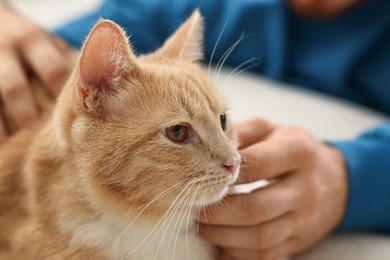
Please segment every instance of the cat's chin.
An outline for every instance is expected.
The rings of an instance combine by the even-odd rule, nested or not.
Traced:
[[[211,204],[216,203],[220,201],[227,195],[228,195],[230,189],[229,188],[237,181],[239,173],[239,169],[237,169],[235,173],[231,175],[227,183],[219,185],[213,189],[206,192],[205,191],[206,196],[202,197],[199,202],[201,205],[199,206],[205,206]]]
[[[208,190],[202,198],[199,198],[198,203],[201,207],[216,203],[222,200],[228,193],[229,187],[231,185],[225,184],[227,185],[222,185],[212,190]]]
[[[233,185],[237,180],[239,175],[239,166],[234,173],[233,176],[232,174],[228,183],[229,186]]]

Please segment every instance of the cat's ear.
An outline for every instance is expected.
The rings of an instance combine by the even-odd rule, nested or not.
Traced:
[[[204,25],[203,18],[197,8],[188,19],[166,40],[164,44],[156,53],[157,54],[165,56],[177,58],[184,59],[191,62],[197,62],[203,58],[203,40]]]
[[[92,29],[83,46],[80,55],[77,87],[82,100],[84,109],[91,112],[103,112],[107,108],[110,97],[115,96],[125,84],[128,79],[136,73],[138,69],[126,35],[120,27],[113,22],[101,19],[97,23]]]

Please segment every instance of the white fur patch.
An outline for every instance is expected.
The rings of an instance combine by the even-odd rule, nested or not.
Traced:
[[[172,260],[209,260],[213,259],[209,245],[204,241],[197,237],[195,224],[193,216],[177,216],[167,220],[165,224],[161,223],[148,223],[145,221],[139,221],[132,223],[131,220],[124,221],[112,215],[106,213],[95,221],[88,223],[84,223],[73,230],[74,235],[71,243],[80,246],[80,244],[89,247],[96,247],[102,250],[106,256],[112,259],[154,260],[163,260],[167,259]],[[190,224],[187,229],[187,219]]]

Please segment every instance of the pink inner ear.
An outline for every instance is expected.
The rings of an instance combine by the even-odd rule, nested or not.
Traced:
[[[84,100],[92,93],[103,94],[115,93],[119,86],[121,80],[126,78],[132,66],[132,55],[129,48],[127,39],[119,27],[110,21],[101,21],[92,30],[82,50],[79,68],[79,74],[81,82],[79,82],[81,95]],[[93,97],[93,99],[100,98],[98,97]]]

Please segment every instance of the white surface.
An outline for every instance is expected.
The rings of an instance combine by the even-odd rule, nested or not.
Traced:
[[[219,82],[223,91],[231,102],[231,111],[235,119],[241,119],[253,116],[261,116],[278,122],[298,125],[307,129],[319,138],[350,138],[366,128],[373,126],[389,118],[388,117],[352,104],[330,97],[294,88],[288,88],[284,85],[263,79],[258,76],[248,73],[244,73],[227,81],[229,70],[223,70]],[[390,259],[390,238],[385,236],[365,234],[352,234],[336,237],[332,237],[311,251],[294,259],[305,260],[380,260]],[[23,13],[47,28],[53,28],[72,18],[84,13],[89,9],[94,8],[99,4],[101,0],[10,0],[12,4]]]
[[[379,113],[345,101],[318,93],[289,86],[262,78],[260,76],[248,73],[244,73],[226,82],[221,87],[228,97],[231,105],[231,111],[234,117],[238,119],[254,116],[261,116],[277,122],[298,125],[308,130],[316,136],[320,138],[332,139],[335,138],[349,138],[354,136],[363,130],[368,127],[374,126],[386,119],[385,115]],[[221,76],[226,77],[229,71],[222,71]]]
[[[65,22],[84,14],[88,11],[94,8],[98,7],[102,0],[8,0],[9,3],[17,10],[21,13],[30,18],[39,24],[46,28],[55,28],[59,26]]]

